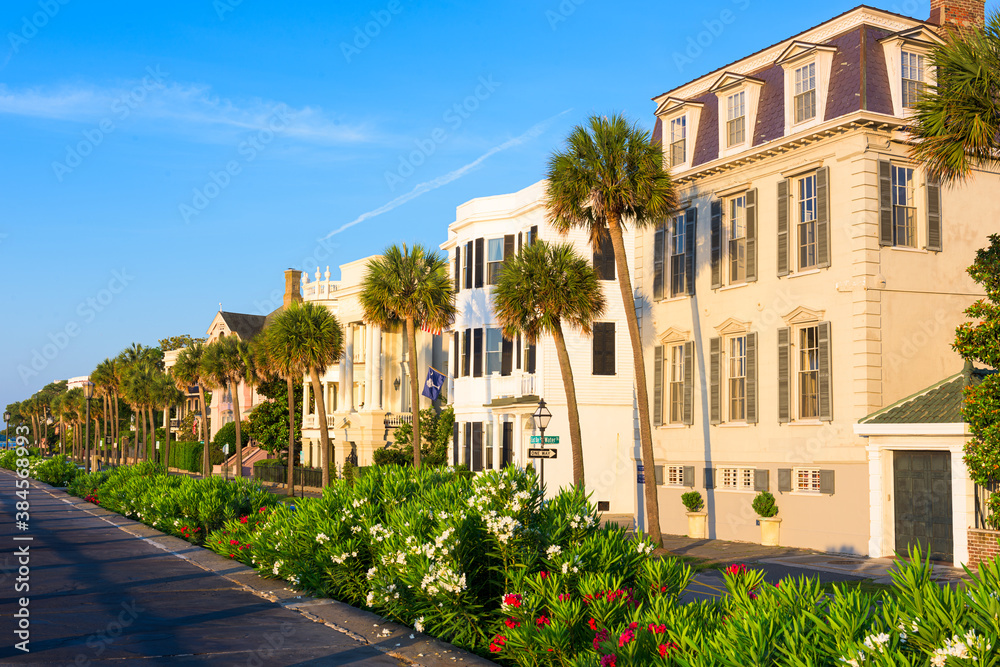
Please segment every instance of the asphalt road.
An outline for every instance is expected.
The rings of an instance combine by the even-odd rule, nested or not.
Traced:
[[[405,664],[350,636],[244,590],[227,579],[196,566],[34,487],[30,489],[28,529],[19,531],[16,521],[15,477],[4,470],[0,474],[0,609],[3,617],[0,645],[0,665],[36,664],[83,667],[93,664],[193,664],[267,666],[274,665],[398,665]],[[16,649],[20,599],[28,597],[29,653]],[[28,546],[28,580],[18,572],[18,549]],[[17,591],[14,587],[27,584],[31,590]]]

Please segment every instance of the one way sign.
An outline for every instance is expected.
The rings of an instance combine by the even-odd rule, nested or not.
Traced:
[[[528,448],[528,458],[555,459],[557,456],[557,450],[545,448]]]

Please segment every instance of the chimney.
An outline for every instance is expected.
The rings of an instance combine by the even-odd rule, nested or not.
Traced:
[[[292,302],[302,302],[301,289],[301,271],[289,268],[285,272],[285,290],[283,304],[283,308],[288,308]]]
[[[960,32],[972,28],[985,26],[985,0],[931,0],[931,7],[929,21],[943,28],[947,31],[956,30]]]

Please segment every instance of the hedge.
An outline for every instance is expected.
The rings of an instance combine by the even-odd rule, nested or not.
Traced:
[[[171,443],[169,467],[185,470],[190,472],[199,473],[203,472],[202,465],[204,450],[204,445],[199,442],[179,442],[177,443]]]

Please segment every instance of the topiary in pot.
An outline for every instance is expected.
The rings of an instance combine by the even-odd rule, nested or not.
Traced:
[[[683,494],[682,493],[681,500],[683,504],[689,512],[698,512],[702,510],[704,506],[704,501],[699,491],[691,491]]]
[[[776,505],[774,496],[770,492],[762,491],[753,499],[752,506],[755,512],[762,518],[770,518],[778,515],[778,509]]]

